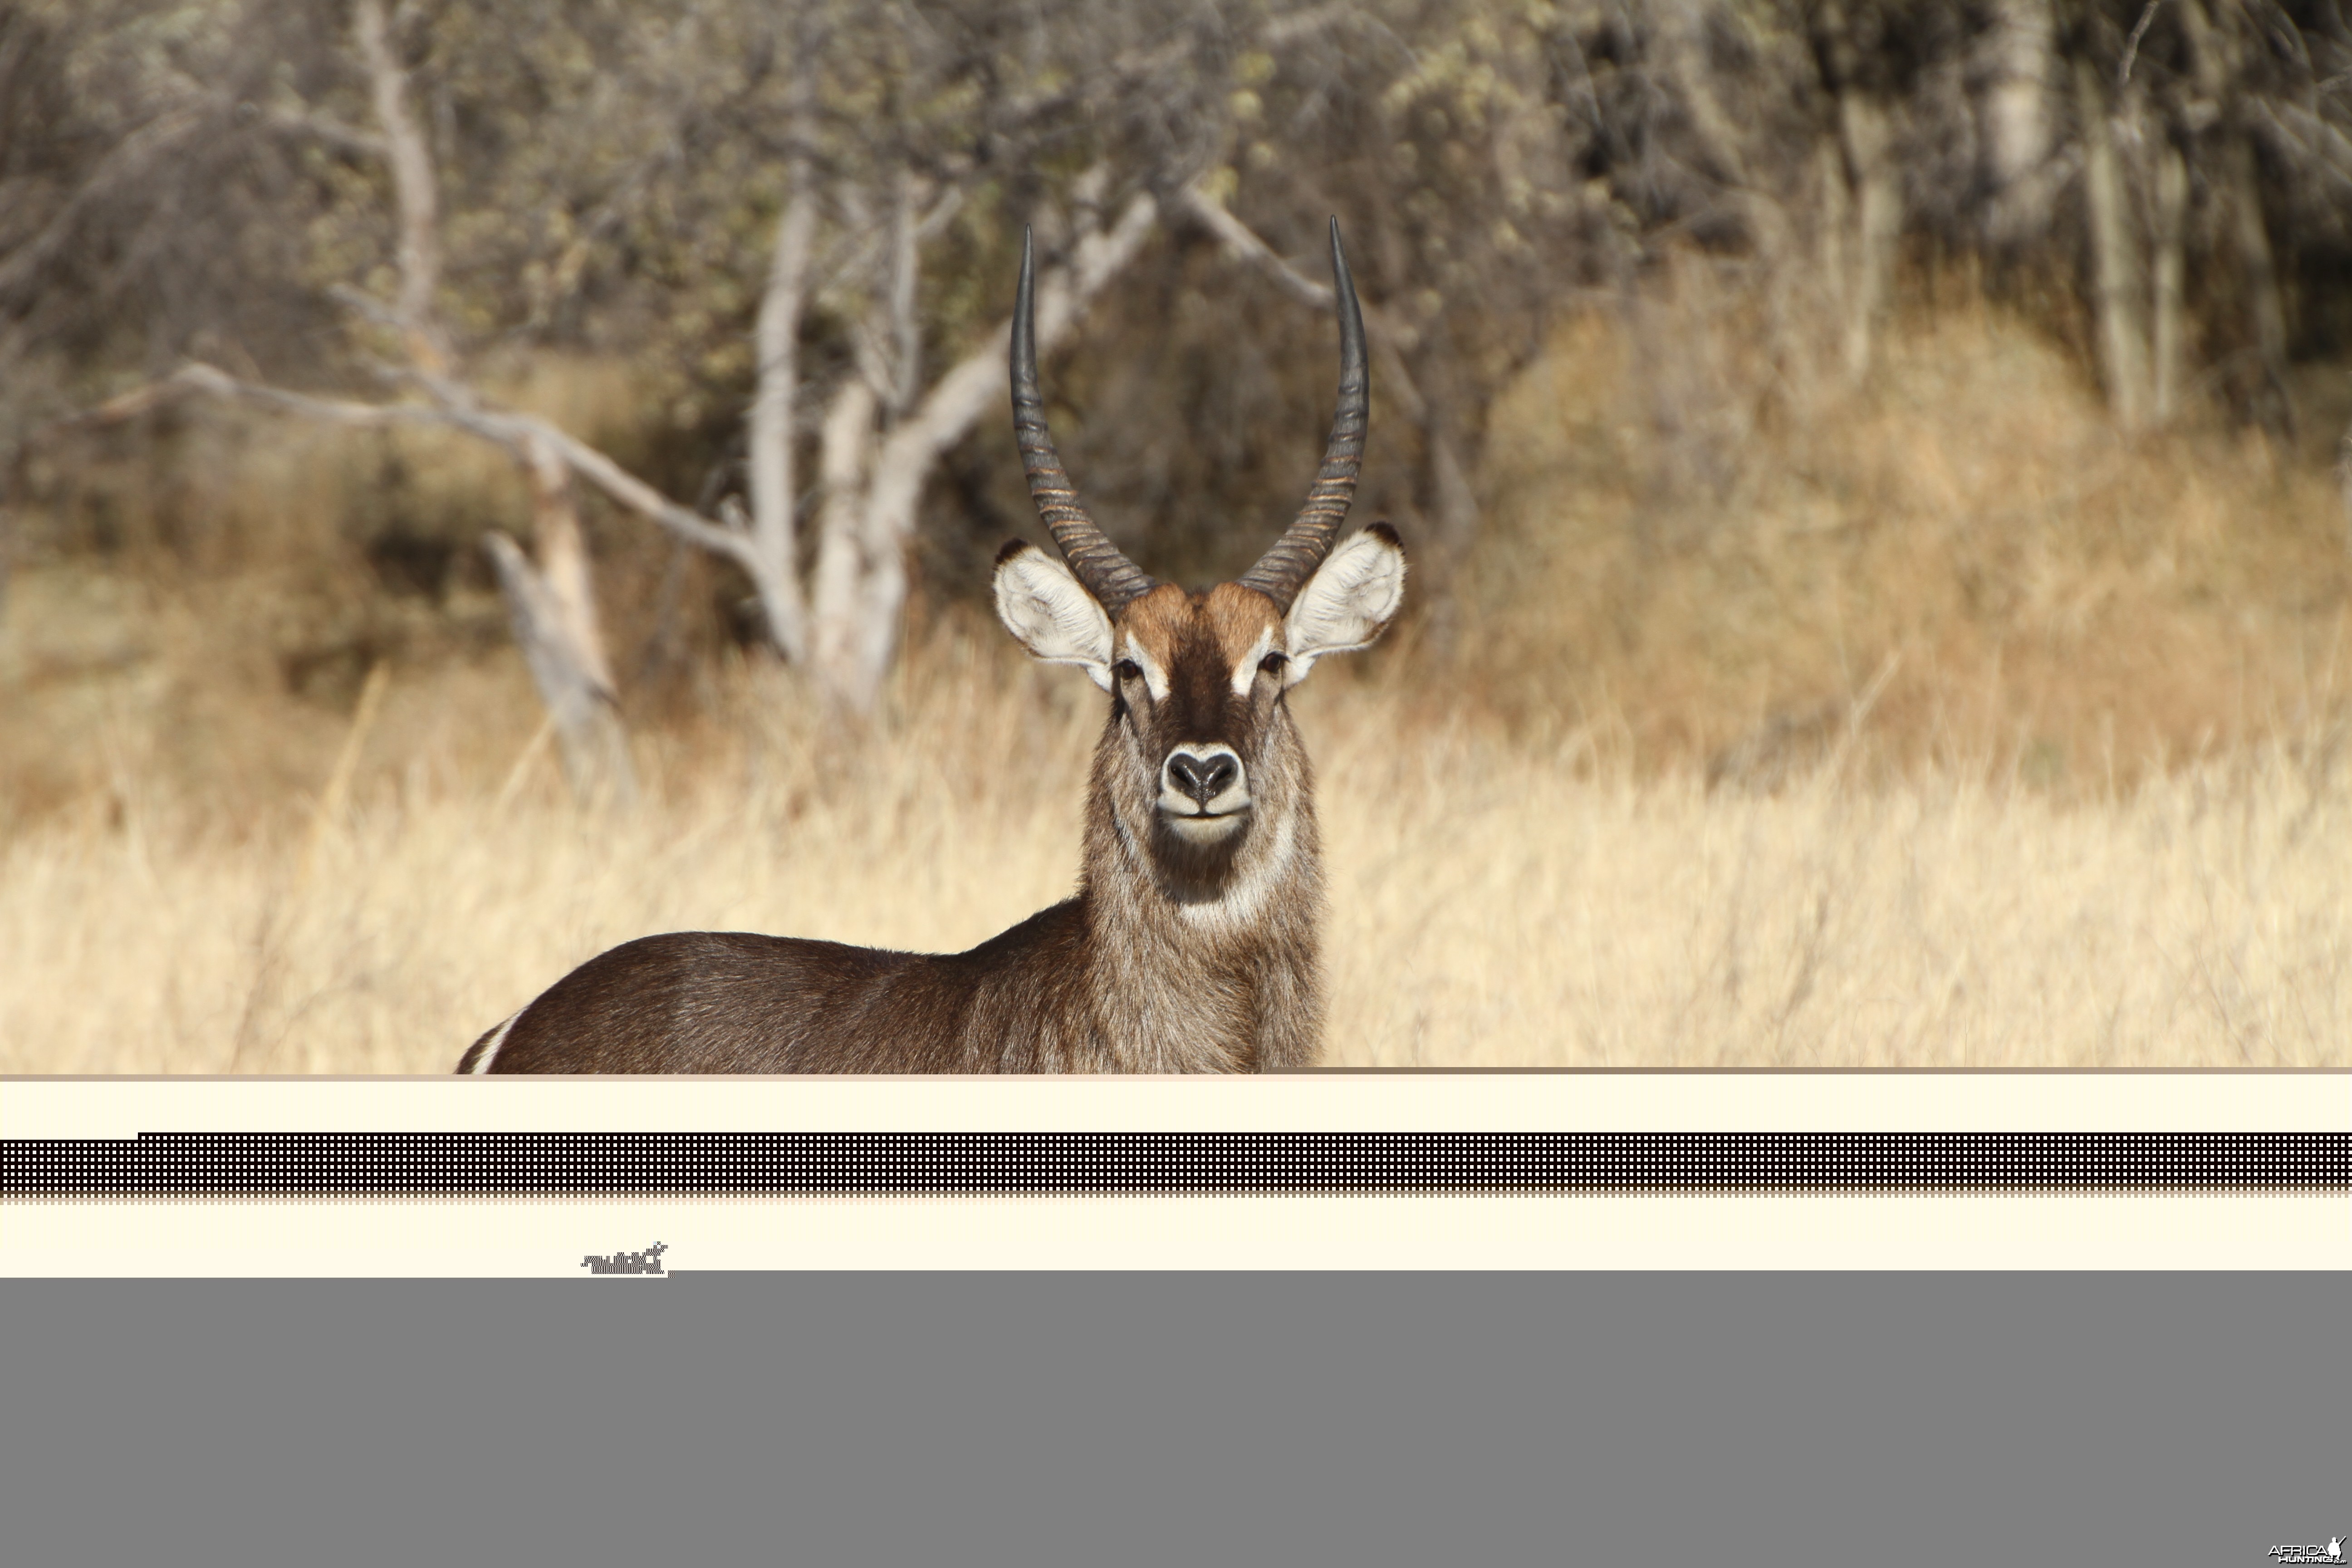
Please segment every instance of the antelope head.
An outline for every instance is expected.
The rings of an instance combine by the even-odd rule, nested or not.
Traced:
[[[1362,320],[1334,219],[1330,248],[1342,346],[1339,403],[1319,474],[1302,510],[1277,542],[1241,578],[1196,592],[1156,582],[1128,560],[1090,519],[1055,451],[1038,391],[1034,337],[1032,257],[1026,237],[1010,351],[1015,428],[1032,495],[1067,565],[1024,541],[1010,542],[997,557],[993,589],[1005,626],[1039,660],[1078,666],[1112,697],[1112,712],[1097,763],[1098,792],[1128,855],[1141,853],[1163,890],[1184,902],[1220,897],[1250,865],[1282,857],[1308,806],[1307,768],[1284,699],[1322,657],[1368,647],[1391,621],[1401,603],[1406,563],[1396,533],[1383,521],[1334,546],[1358,479],[1368,419],[1368,380]]]

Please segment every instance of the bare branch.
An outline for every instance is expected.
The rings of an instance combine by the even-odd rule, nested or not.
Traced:
[[[842,185],[837,198],[852,227],[866,232],[832,281],[835,287],[859,289],[865,293],[864,309],[851,321],[852,353],[860,375],[868,383],[881,409],[892,423],[904,416],[920,384],[920,324],[916,310],[920,273],[919,248],[927,221],[916,211],[923,180],[909,167],[896,172],[887,220],[874,217],[864,186],[852,183]]]
[[[2301,106],[2291,102],[2278,102],[2249,94],[2244,104],[2245,110],[2269,135],[2274,146],[2294,162],[2295,167],[2316,169],[2339,186],[2352,188],[2352,137]]]
[[[1317,310],[1332,310],[1335,297],[1330,286],[1303,275],[1286,263],[1266,243],[1222,204],[1195,185],[1188,185],[1179,196],[1182,211],[1203,227],[1238,258],[1254,266],[1293,299]]]
[[[829,689],[856,710],[870,708],[894,655],[905,594],[907,540],[912,532],[923,484],[939,459],[988,411],[1005,407],[1011,323],[1007,321],[938,381],[910,414],[892,429],[872,454],[856,535],[835,545],[836,579],[828,585],[821,557],[817,637],[826,645]],[[1037,293],[1037,335],[1041,352],[1049,352],[1074,330],[1090,301],[1138,253],[1156,225],[1160,207],[1152,196],[1144,193],[1134,197],[1108,232],[1082,228],[1068,264],[1048,273]],[[854,585],[846,564],[855,558],[864,568]],[[1081,224],[1091,222],[1091,211],[1082,208]],[[857,411],[843,411],[845,426]]]
[[[894,198],[891,221],[876,218],[865,185],[854,180],[845,180],[836,186],[835,200],[850,230],[856,237],[846,258],[829,281],[835,289],[861,295],[860,307],[848,321],[853,361],[880,405],[897,412],[901,408],[892,361],[893,335],[889,314],[894,289],[894,269],[903,232],[901,204]]]
[[[2116,88],[2120,91],[2128,86],[2138,49],[2161,4],[2161,0],[2148,0],[2127,39],[2116,74]]]
[[[528,460],[530,441],[542,439],[571,468],[618,503],[688,542],[757,571],[749,540],[672,502],[603,453],[547,421],[530,415],[483,407],[469,401],[440,404],[373,404],[321,397],[236,378],[210,364],[192,362],[163,380],[135,388],[91,409],[45,426],[44,433],[116,424],[192,395],[210,395],[352,428],[381,429],[406,426],[455,427],[499,445]]]
[[[432,308],[439,274],[437,195],[429,149],[406,104],[406,76],[393,55],[381,0],[359,0],[355,19],[357,40],[370,72],[374,108],[385,142],[400,217],[398,263],[401,283],[396,308],[412,359],[430,373],[445,371],[452,357]]]
[[[192,362],[165,378],[131,389],[89,409],[55,420],[37,434],[116,425],[194,395],[213,395],[353,428],[388,428],[392,426],[447,424],[446,418],[435,409],[415,405],[376,405],[319,397],[241,380],[205,363]]]
[[[584,538],[572,494],[571,470],[548,441],[535,436],[525,442],[525,464],[532,484],[535,541],[543,574],[562,614],[563,631],[585,679],[606,703],[617,702],[617,689],[605,654]]]
[[[1402,349],[1409,341],[1382,310],[1363,308],[1367,338],[1379,362],[1381,379],[1401,415],[1423,432],[1444,544],[1451,550],[1465,549],[1478,527],[1478,507],[1463,462],[1404,361]],[[1259,269],[1289,296],[1323,312],[1334,309],[1333,289],[1297,272],[1240,219],[1193,184],[1179,194],[1178,205],[1238,258]]]
[[[360,289],[342,284],[333,284],[327,289],[328,296],[362,318],[379,326],[396,331],[403,327],[402,320],[394,310]]]
[[[535,563],[503,532],[493,531],[485,540],[509,606],[517,637],[563,747],[565,773],[576,797],[587,804],[633,805],[637,792],[596,612],[588,552],[571,493],[571,471],[549,443],[536,436],[526,442],[524,459],[532,484]]]
[[[1360,17],[1363,10],[1352,0],[1336,0],[1329,4],[1269,20],[1261,33],[1261,42],[1271,49],[1293,46],[1342,23]]]
[[[965,199],[962,187],[950,184],[940,195],[917,226],[916,241],[918,245],[927,244],[938,236],[960,211]]]
[[[961,439],[981,416],[1007,394],[1004,374],[1011,332],[1009,319],[987,341],[941,378],[913,415],[887,439],[878,464],[877,489],[898,474],[915,473]],[[1037,294],[1037,339],[1041,354],[1052,352],[1074,330],[1098,291],[1130,262],[1150,233],[1158,216],[1157,203],[1147,194],[1135,196],[1110,231],[1082,237],[1070,267],[1046,278]]]
[[[893,242],[889,278],[888,304],[894,355],[886,405],[892,420],[902,416],[920,384],[920,329],[916,309],[919,273],[918,197],[919,177],[911,168],[900,170],[893,221]]]
[[[760,566],[746,539],[670,500],[647,483],[626,471],[606,455],[552,425],[530,416],[501,411],[445,409],[437,411],[445,422],[511,447],[534,435],[545,439],[574,471],[618,503],[694,544],[732,560],[756,573]]]
[[[314,111],[273,108],[264,110],[263,122],[270,129],[285,136],[315,141],[350,154],[375,159],[387,158],[390,149],[384,139]]]
[[[1194,184],[1188,184],[1178,195],[1179,207],[1222,243],[1236,258],[1255,268],[1291,298],[1321,312],[1333,310],[1335,298],[1331,287],[1297,271],[1225,206]],[[1368,305],[1362,310],[1369,340],[1381,359],[1381,374],[1402,416],[1416,426],[1427,423],[1428,406],[1402,358],[1402,348],[1412,341],[1412,333],[1399,331],[1384,310]]]
[[[63,249],[89,208],[145,175],[163,156],[209,121],[209,116],[201,107],[184,104],[161,113],[132,132],[105,155],[88,179],[71,195],[41,231],[0,261],[0,298],[6,298],[30,282]]]

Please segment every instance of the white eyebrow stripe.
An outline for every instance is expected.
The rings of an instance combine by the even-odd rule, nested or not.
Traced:
[[[1269,626],[1262,631],[1249,651],[1236,666],[1232,675],[1232,689],[1236,697],[1247,697],[1253,688],[1259,663],[1270,650],[1275,629]]]
[[[1155,702],[1166,701],[1170,690],[1169,678],[1140,641],[1129,635],[1124,637],[1126,652],[1142,669],[1150,694]]]

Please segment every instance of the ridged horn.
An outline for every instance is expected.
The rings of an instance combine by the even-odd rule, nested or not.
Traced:
[[[1015,433],[1033,500],[1076,577],[1108,610],[1114,610],[1157,586],[1156,581],[1133,565],[1108,539],[1081,503],[1054,447],[1043,408],[1037,376],[1034,323],[1034,269],[1032,239],[1026,228],[1011,342],[1011,383]]]
[[[1339,399],[1323,463],[1305,505],[1283,536],[1238,582],[1270,596],[1284,612],[1330,551],[1356,487],[1369,420],[1369,383],[1363,327],[1360,306],[1342,249],[1339,227],[1336,216],[1330,222],[1330,243],[1335,298],[1340,327],[1341,367]]]

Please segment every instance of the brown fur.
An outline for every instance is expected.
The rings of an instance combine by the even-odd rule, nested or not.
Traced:
[[[1195,594],[1155,584],[1119,552],[1088,517],[1054,449],[1036,382],[1033,248],[1026,237],[1009,350],[1015,435],[1033,497],[1069,569],[1015,542],[997,558],[998,608],[1008,627],[1038,658],[1081,666],[1112,690],[1111,712],[1093,761],[1078,894],[961,955],[919,955],[745,934],[677,933],[629,942],[585,963],[467,1052],[460,1072],[1259,1070],[1311,1066],[1318,1046],[1323,1008],[1317,941],[1322,883],[1309,770],[1284,699],[1288,683],[1324,654],[1362,647],[1384,627],[1401,599],[1404,564],[1394,533],[1380,523],[1332,553],[1358,472],[1370,409],[1362,323],[1334,218],[1329,235],[1341,345],[1340,394],[1321,470],[1300,515],[1243,579]],[[1300,625],[1299,664],[1286,675],[1287,626]]]
[[[1265,1070],[1309,1067],[1318,1047],[1323,1008],[1318,947],[1321,875],[1309,770],[1276,672],[1255,675],[1244,697],[1231,689],[1236,664],[1270,630],[1272,652],[1282,651],[1282,620],[1265,594],[1228,583],[1195,595],[1163,584],[1113,616],[1118,647],[1138,644],[1170,678],[1166,700],[1154,701],[1141,679],[1120,679],[1092,766],[1080,891],[963,954],[921,955],[741,933],[686,932],[647,937],[608,951],[558,983],[513,1019],[490,1065],[491,1072],[903,1072]],[[1242,762],[1252,804],[1244,824],[1223,844],[1187,844],[1164,824],[1158,807],[1161,759],[1179,742],[1230,745]],[[490,1030],[467,1054],[457,1070],[470,1072],[499,1031]]]

